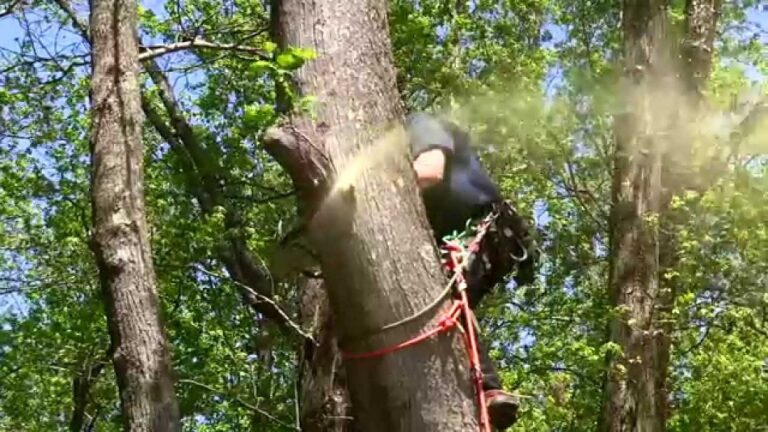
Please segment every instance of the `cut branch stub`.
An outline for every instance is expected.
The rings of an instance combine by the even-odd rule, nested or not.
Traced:
[[[291,178],[297,191],[299,206],[299,212],[302,219],[306,221],[310,220],[322,202],[331,184],[334,171],[333,165],[323,149],[321,128],[312,128],[309,135],[288,124],[269,128],[264,135],[264,142],[265,150],[284,168]]]

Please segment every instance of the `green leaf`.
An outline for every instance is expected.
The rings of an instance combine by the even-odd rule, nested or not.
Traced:
[[[307,61],[315,58],[315,53],[313,50],[306,48],[294,48],[292,47],[277,56],[276,61],[277,65],[282,68],[288,70],[294,70],[299,68]]]
[[[250,72],[255,75],[261,75],[267,72],[275,70],[275,66],[271,62],[264,60],[258,60],[251,63],[249,67]]]

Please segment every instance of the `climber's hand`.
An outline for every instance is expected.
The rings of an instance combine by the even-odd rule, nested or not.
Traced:
[[[413,166],[416,173],[418,185],[420,189],[424,189],[439,183],[443,180],[446,160],[446,155],[442,149],[432,149],[419,154],[413,162]]]

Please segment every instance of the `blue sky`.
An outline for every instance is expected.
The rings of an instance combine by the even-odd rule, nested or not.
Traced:
[[[0,20],[0,50],[6,49],[15,50],[18,46],[17,38],[23,36],[23,30],[13,17],[6,17]],[[762,35],[761,39],[763,43],[768,44],[768,6],[754,7],[747,14],[749,21],[764,29],[767,33]],[[553,39],[544,45],[552,48],[557,43],[563,41],[566,36],[566,31],[563,27],[553,24],[549,24],[544,27],[553,34]],[[164,0],[148,0],[139,2],[144,7],[153,11],[161,18],[168,17],[163,8]],[[75,34],[62,32],[51,35],[51,45],[64,45],[68,42],[74,42],[80,37]],[[752,67],[746,66],[748,78],[755,80],[764,80],[762,76]],[[86,8],[78,3],[74,3],[77,11],[82,18],[87,19]],[[555,69],[550,72],[550,77],[554,78],[555,85],[559,80],[558,71]],[[176,82],[173,76],[171,82]]]

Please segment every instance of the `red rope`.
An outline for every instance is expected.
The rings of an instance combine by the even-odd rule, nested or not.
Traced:
[[[475,324],[469,304],[466,291],[467,287],[463,272],[468,254],[462,245],[458,243],[448,242],[443,247],[443,251],[447,253],[448,257],[443,263],[445,267],[456,275],[456,282],[459,296],[459,300],[454,302],[450,309],[441,317],[436,326],[428,331],[410,339],[375,351],[357,354],[342,352],[342,358],[347,359],[367,359],[383,356],[420,343],[442,332],[446,332],[458,325],[458,317],[463,314],[466,322],[465,342],[478,403],[481,432],[491,432],[490,424],[483,387],[483,377],[480,365],[479,354]],[[478,251],[479,244],[493,219],[489,216],[479,225],[477,234],[467,249],[470,255]]]
[[[458,322],[456,320],[462,311],[461,306],[461,302],[455,302],[451,308],[438,322],[437,326],[427,332],[413,338],[397,344],[392,345],[376,351],[356,354],[350,353],[342,353],[343,359],[362,359],[373,358],[383,356],[419,343],[430,338],[439,333],[447,331],[456,326]]]
[[[475,386],[475,392],[477,397],[480,422],[480,430],[484,432],[490,432],[490,423],[486,403],[485,393],[483,389],[483,376],[480,364],[475,324],[467,296],[467,284],[463,274],[466,255],[460,244],[448,243],[445,248],[449,253],[449,258],[446,263],[449,270],[456,272],[461,306],[465,317],[467,329],[465,339],[469,358],[470,368]],[[471,253],[476,252],[481,238],[485,234],[489,221],[482,225],[479,233],[469,247]]]

